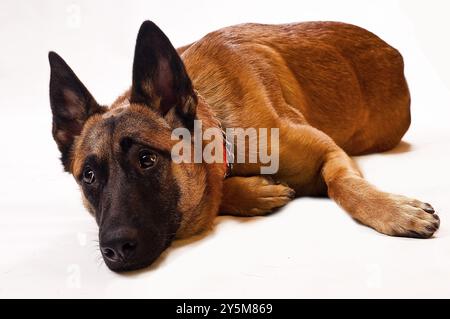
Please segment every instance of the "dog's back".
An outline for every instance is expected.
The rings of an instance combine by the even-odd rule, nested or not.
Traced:
[[[364,29],[348,24],[333,22],[309,22],[279,25],[245,24],[225,28],[211,33],[192,45],[179,50],[195,86],[215,111],[225,127],[275,127],[278,119],[301,124],[307,123],[325,132],[350,154],[359,154],[386,150],[396,146],[410,125],[410,96],[403,72],[403,60],[400,54],[377,36]]]

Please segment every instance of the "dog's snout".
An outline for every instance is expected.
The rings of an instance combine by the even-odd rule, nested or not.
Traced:
[[[113,263],[124,263],[129,261],[134,255],[137,249],[138,244],[137,233],[134,229],[120,229],[116,231],[108,233],[108,236],[103,236],[100,240],[100,248],[104,258]]]

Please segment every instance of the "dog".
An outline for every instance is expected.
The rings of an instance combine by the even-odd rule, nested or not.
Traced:
[[[431,205],[414,199],[381,191],[366,181],[350,156],[388,151],[398,145],[410,125],[410,94],[404,74],[404,63],[400,53],[371,32],[356,26],[337,22],[310,22],[279,25],[243,24],[224,28],[208,34],[198,41],[176,50],[162,31],[152,21],[145,21],[139,30],[135,48],[131,87],[109,107],[99,105],[63,59],[54,52],[50,52],[50,101],[53,118],[53,136],[61,153],[61,160],[65,171],[71,173],[81,188],[85,207],[94,216],[99,227],[100,250],[106,264],[111,270],[119,272],[140,269],[153,263],[175,238],[186,238],[210,229],[216,216],[220,214],[251,217],[265,215],[274,212],[298,196],[329,196],[357,221],[387,235],[428,239],[439,229],[439,218]],[[270,175],[261,174],[262,161],[237,163],[232,166],[218,162],[206,163],[174,162],[170,152],[175,143],[171,133],[176,127],[192,131],[195,121],[202,121],[203,129],[250,128],[277,128],[279,136],[279,146],[274,150],[268,145],[265,150],[279,153],[278,171]],[[224,135],[220,143],[227,142]]]

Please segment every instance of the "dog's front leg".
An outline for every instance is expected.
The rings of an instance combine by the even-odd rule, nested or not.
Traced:
[[[364,180],[356,166],[343,150],[337,147],[326,154],[324,164],[322,170],[322,175],[328,187],[328,194],[333,199],[348,212],[353,218],[366,225],[371,227],[380,232],[388,235],[395,236],[421,238],[429,238],[436,232],[440,224],[439,219],[431,205],[403,196],[390,194],[380,191]]]
[[[295,197],[295,191],[285,185],[274,182],[270,177],[260,176],[254,176],[252,177],[232,177],[228,178],[224,181],[222,201],[220,211],[222,215],[245,216],[249,217],[254,216],[259,216],[267,214],[285,205]]]

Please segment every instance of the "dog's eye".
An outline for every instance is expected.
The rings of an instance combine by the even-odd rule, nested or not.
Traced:
[[[151,168],[156,164],[157,160],[157,154],[148,150],[141,150],[139,153],[139,163],[141,168],[143,169],[147,169]]]
[[[88,167],[84,170],[83,175],[83,182],[87,184],[92,184],[95,180],[95,174],[91,168]]]

